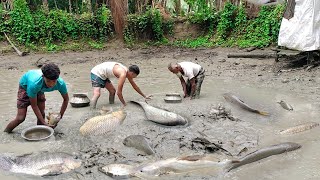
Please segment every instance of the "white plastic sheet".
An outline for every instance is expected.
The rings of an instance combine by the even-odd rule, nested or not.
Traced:
[[[286,48],[302,51],[311,51],[320,49],[320,0],[295,0],[296,4],[294,12],[294,16],[289,20],[283,18],[280,29],[278,40],[278,45],[288,47]]]

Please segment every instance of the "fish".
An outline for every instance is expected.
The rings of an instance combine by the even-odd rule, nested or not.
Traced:
[[[255,109],[246,104],[246,103],[233,94],[231,93],[224,93],[223,96],[226,100],[226,101],[230,101],[229,102],[237,105],[243,109],[244,109],[251,112],[266,116],[270,115],[268,114],[270,113],[258,110]]]
[[[226,159],[220,160],[220,159],[213,156],[203,155],[193,155],[189,156],[186,156],[166,159],[141,165],[135,168],[135,175],[139,177],[140,176],[142,175],[147,176],[145,175],[152,176],[158,176],[162,174],[175,173],[181,173],[193,171],[202,169],[209,168],[212,170],[215,168],[219,169],[220,168],[222,169],[226,166],[233,163],[237,163],[239,161],[235,160]]]
[[[280,102],[276,102],[278,103],[285,109],[291,111],[293,111],[293,107],[289,104],[285,102],[282,100]]]
[[[98,170],[103,173],[104,173],[109,176],[116,179],[123,179],[132,177],[134,175],[132,175],[134,167],[132,165],[122,164],[111,164],[101,167],[99,167]]]
[[[293,134],[301,132],[312,129],[313,128],[319,126],[319,123],[313,122],[309,122],[305,123],[295,126],[289,128],[285,130],[280,131],[280,134]]]
[[[59,122],[61,118],[59,117],[61,117],[60,113],[52,112],[54,113],[50,112],[49,112],[47,117],[48,121],[48,124],[51,125],[55,125]]]
[[[244,0],[246,1],[253,4],[258,5],[274,5],[284,3],[284,0]]]
[[[90,135],[103,135],[109,133],[122,124],[127,115],[125,111],[123,110],[118,110],[120,111],[115,111],[111,113],[103,115],[96,116],[89,119],[80,127],[80,130],[81,134],[85,136]]]
[[[131,101],[133,103],[139,104],[144,110],[146,116],[148,120],[149,120],[156,123],[168,126],[186,125],[188,124],[188,120],[180,115],[173,112],[168,111],[163,109],[157,108],[150,105],[145,102]]]
[[[27,154],[20,156],[13,157],[5,156],[0,155],[0,167],[2,170],[9,171],[15,173],[19,173],[32,175],[39,176],[48,176],[57,175],[68,172],[81,166],[82,162],[81,160],[76,158],[72,155],[66,153],[60,152],[52,152],[54,153],[47,152],[43,153],[31,154]]]
[[[259,160],[266,158],[273,155],[276,155],[291,151],[298,149],[302,146],[301,145],[296,143],[290,142],[284,142],[286,143],[282,143],[278,144],[263,148],[248,154],[242,158],[237,162],[233,162],[230,164],[226,166],[226,168],[228,172],[243,165],[258,161]]]
[[[123,140],[123,143],[124,145],[129,147],[133,147],[144,152],[149,155],[155,154],[154,150],[151,146],[151,144],[147,139],[145,136],[139,135],[131,135],[127,137]]]

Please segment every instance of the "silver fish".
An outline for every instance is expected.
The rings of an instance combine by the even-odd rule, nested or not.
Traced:
[[[126,112],[122,111],[124,110],[118,110],[120,111],[115,111],[111,113],[104,115],[96,116],[86,121],[80,128],[80,132],[84,135],[101,135],[109,133],[115,129],[117,127],[121,125],[126,117]]]
[[[285,130],[280,131],[280,134],[293,134],[308,130],[309,130],[315,127],[319,126],[319,123],[313,122],[308,122],[303,124],[302,124],[289,128]]]
[[[244,109],[248,111],[262,115],[266,115],[265,116],[269,115],[269,113],[254,109],[245,103],[240,99],[238,97],[231,93],[224,93],[223,96],[225,99],[231,103],[235,104],[242,108],[243,109]]]
[[[261,149],[248,154],[239,160],[239,162],[234,162],[226,169],[229,171],[243,165],[258,161],[259,160],[266,158],[270,156],[280,154],[298,149],[302,146],[298,144],[290,142],[285,142],[287,143],[282,143],[274,145],[267,147]]]
[[[133,147],[144,152],[149,155],[151,155],[155,153],[152,147],[151,148],[151,143],[147,140],[145,136],[139,135],[131,135],[127,137],[123,140],[123,143],[124,145],[129,147]]]
[[[272,5],[284,3],[284,0],[244,0],[253,4],[260,5]]]
[[[289,104],[285,102],[282,100],[280,102],[276,102],[278,103],[285,109],[291,111],[293,111],[293,107]]]
[[[193,171],[201,169],[209,168],[213,170],[213,168],[221,169],[228,165],[232,163],[239,162],[237,161],[236,161],[225,159],[221,161],[220,159],[213,156],[197,155],[191,155],[193,156],[188,156],[175,158],[171,158],[150,163],[146,164],[136,167],[135,175],[137,176],[141,176],[141,175],[145,176],[147,175],[158,176],[162,174],[173,173],[181,173]]]
[[[125,164],[111,164],[101,167],[98,168],[99,171],[104,173],[113,178],[118,179],[125,179],[132,177],[133,171],[133,166]]]
[[[56,175],[68,172],[81,166],[81,159],[75,159],[74,156],[66,153],[54,152],[56,153],[50,153],[40,153],[35,155],[29,154],[21,156],[15,157],[9,157],[1,156],[0,161],[1,165],[0,166],[3,170],[9,171],[15,173],[20,173],[40,176],[51,175]]]
[[[172,112],[158,108],[156,108],[144,102],[130,101],[137,104],[138,104],[143,108],[146,115],[147,119],[156,123],[168,126],[185,125],[188,123],[187,119],[173,112]]]

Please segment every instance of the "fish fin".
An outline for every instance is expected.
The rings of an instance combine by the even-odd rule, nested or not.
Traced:
[[[55,176],[61,174],[62,174],[64,167],[63,169],[63,165],[62,163],[60,164],[46,166],[40,169],[41,170],[48,169],[48,172],[42,175],[43,177],[48,176]]]
[[[257,111],[260,115],[269,116],[269,113],[267,112],[261,111]]]

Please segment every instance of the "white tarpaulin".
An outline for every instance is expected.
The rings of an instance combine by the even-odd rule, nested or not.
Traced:
[[[320,0],[295,0],[296,3],[294,11],[294,16],[289,20],[283,18],[280,29],[278,40],[278,45],[288,47],[286,48],[302,51],[307,51],[320,50]]]

